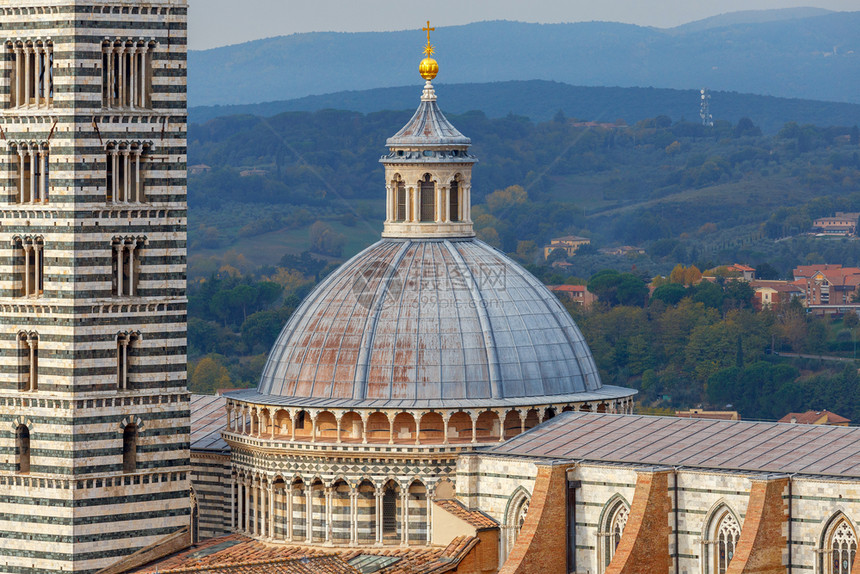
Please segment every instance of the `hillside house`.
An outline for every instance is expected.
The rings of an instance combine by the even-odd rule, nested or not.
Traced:
[[[589,291],[585,285],[558,285],[556,286],[548,286],[549,290],[561,299],[565,298],[584,308],[588,308],[597,300],[596,296]]]
[[[751,286],[755,291],[753,303],[756,310],[760,310],[785,303],[795,298],[804,299],[805,293],[804,289],[794,283],[786,281],[770,280],[757,280],[749,282]]]
[[[854,212],[837,212],[834,217],[826,217],[815,220],[813,224],[813,232],[819,235],[832,236],[855,236],[860,213]]]
[[[780,423],[805,424],[839,426],[849,426],[850,419],[841,416],[826,410],[818,411],[814,411],[810,410],[803,413],[789,413],[779,420]]]
[[[603,248],[599,250],[600,253],[606,255],[618,256],[637,255],[641,255],[645,254],[645,249],[628,245],[624,246],[607,248]]]
[[[829,306],[850,305],[860,283],[860,268],[844,268],[840,265],[831,264],[818,266],[800,266],[793,271],[795,280],[794,284],[804,290],[804,297],[807,307],[818,306]]]
[[[573,256],[581,246],[590,244],[591,240],[587,238],[571,235],[567,236],[551,239],[550,244],[544,247],[544,257],[548,258],[551,253],[558,249],[563,249],[568,257]]]

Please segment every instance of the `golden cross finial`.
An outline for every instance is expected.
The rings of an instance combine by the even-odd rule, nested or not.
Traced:
[[[434,53],[434,48],[430,42],[430,32],[435,31],[435,27],[430,27],[430,22],[428,19],[426,27],[422,28],[422,31],[425,31],[427,34],[427,44],[424,50],[424,54],[429,57]]]
[[[428,25],[421,30],[427,32],[427,40],[428,46],[430,43],[430,32],[435,31],[435,27],[430,27],[430,22],[428,19],[427,24]]]

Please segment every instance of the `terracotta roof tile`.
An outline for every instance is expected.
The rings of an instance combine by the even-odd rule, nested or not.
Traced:
[[[348,562],[369,556],[385,556],[398,558],[398,560],[378,570],[373,574],[441,574],[455,570],[458,565],[480,540],[476,537],[466,536],[457,537],[446,547],[412,547],[322,548],[264,543],[236,534],[206,540],[190,549],[153,563],[134,571],[138,574],[192,574],[222,573],[227,574],[305,574],[310,572],[324,574],[351,574],[360,572]]]
[[[435,504],[464,521],[478,529],[495,528],[499,526],[498,522],[483,512],[475,510],[471,510],[457,500],[451,499],[445,499],[443,500],[436,500]]]

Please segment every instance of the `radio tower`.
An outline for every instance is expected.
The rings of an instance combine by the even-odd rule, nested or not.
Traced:
[[[707,88],[700,89],[701,96],[700,111],[700,115],[703,125],[709,127],[713,127],[713,117],[710,112],[710,101],[711,97]]]

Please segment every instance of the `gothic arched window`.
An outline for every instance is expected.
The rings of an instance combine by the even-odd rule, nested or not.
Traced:
[[[611,503],[610,510],[606,513],[603,528],[603,561],[602,565],[604,570],[609,565],[615,553],[620,542],[629,517],[629,507],[623,500],[619,499]]]
[[[502,553],[504,558],[510,553],[525,522],[529,509],[530,501],[530,497],[527,491],[522,488],[518,488],[510,497],[505,516],[502,541],[503,545]]]
[[[731,513],[726,511],[719,520],[716,532],[715,572],[718,574],[724,574],[727,570],[735,552],[740,533],[740,527],[737,521]]]
[[[822,561],[820,571],[824,574],[850,574],[857,553],[857,539],[855,531],[847,519],[843,516],[831,522],[831,526],[827,529],[824,539],[824,546],[821,553]]]

